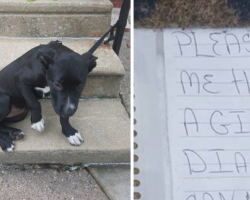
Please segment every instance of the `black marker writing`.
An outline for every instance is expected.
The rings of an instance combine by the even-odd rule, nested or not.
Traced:
[[[213,196],[209,193],[204,193],[203,196],[203,200],[214,200]]]
[[[211,74],[206,74],[204,77],[204,78],[207,82],[203,84],[203,89],[207,92],[212,94],[216,94],[220,92],[216,91],[218,92],[214,92],[210,90],[208,90],[206,86],[208,86],[206,85],[213,83],[209,80],[207,79],[209,78],[213,78],[213,75]]]
[[[250,197],[248,192],[246,192],[246,200],[250,200]]]
[[[205,162],[201,156],[196,152],[192,150],[188,149],[187,149],[183,150],[183,151],[187,159],[190,176],[191,175],[194,173],[198,173],[205,172],[207,168],[207,166]],[[194,160],[199,160],[200,164],[202,164],[197,167],[197,168],[201,168],[199,169],[194,169],[193,162],[190,161],[192,161],[191,158],[196,159]]]
[[[173,32],[172,35],[175,34],[176,39],[177,39],[180,52],[181,56],[183,56],[183,50],[182,48],[186,46],[188,46],[192,43],[192,39],[189,35],[189,34],[186,33],[181,31],[175,31],[177,32]],[[187,38],[187,42],[179,40],[181,39],[179,38],[181,38],[185,39],[183,37],[184,35],[186,40]],[[180,37],[177,36],[181,35],[180,36]]]
[[[221,35],[221,33],[211,33],[209,36],[211,40],[215,42],[213,45],[212,49],[215,55],[220,56],[222,55],[218,53],[217,54],[216,47],[216,46],[219,42],[220,41],[216,39],[212,36],[219,35]]]
[[[197,44],[195,32],[190,33],[193,35],[194,42],[195,46],[196,57],[215,57],[213,55],[199,54],[198,49],[198,44]]]
[[[248,77],[245,71],[242,71],[244,76],[244,79],[246,80],[241,79],[237,79],[236,76],[235,70],[233,68],[232,71],[233,79],[232,83],[234,83],[236,87],[238,94],[242,93],[241,92],[239,88],[238,82],[239,83],[246,83],[241,85],[245,86],[245,85],[247,86],[248,94],[250,94],[250,87],[248,79]]]
[[[215,124],[212,122],[214,122],[213,120],[216,114],[220,114],[218,115],[223,116],[222,112],[218,110],[215,110],[212,114],[210,118],[210,125],[213,130],[218,134],[221,135],[225,135],[229,133],[229,131],[227,127],[228,126],[231,124],[219,124],[220,127],[223,127],[224,131],[220,130],[217,129],[219,128],[215,128]]]
[[[194,194],[189,196],[188,196],[186,200],[197,200],[195,195]]]
[[[236,36],[233,34],[226,34],[225,36],[225,40],[228,53],[231,54],[230,46],[228,45],[237,45],[238,47],[238,51],[240,54],[241,49],[239,41],[237,37],[238,36]],[[232,43],[230,43],[228,42],[228,38],[229,36],[234,39],[235,39],[236,42]]]
[[[183,81],[184,77],[184,75],[185,73],[185,77],[188,78],[189,84],[191,88],[193,85],[193,78],[195,78],[197,84],[194,85],[197,85],[197,91],[199,95],[200,91],[200,81],[198,75],[195,73],[193,73],[189,74],[186,70],[182,70],[180,76],[181,83],[183,90],[184,95],[186,93],[185,86],[185,85]]]
[[[242,39],[244,43],[250,43],[250,34],[248,33],[242,36],[244,37]],[[249,52],[250,52],[250,50],[247,48],[244,49]],[[248,40],[247,41],[247,39],[248,39]]]
[[[187,124],[188,125],[195,125],[196,129],[196,132],[199,132],[198,122],[196,116],[194,112],[191,108],[186,108],[184,111],[184,125],[187,137],[189,135],[188,128]],[[192,119],[192,120],[189,121],[189,115]]]
[[[246,174],[247,172],[247,166],[246,161],[244,157],[240,152],[236,152],[235,155],[235,165],[238,173],[240,173],[240,170],[242,167],[245,172]]]
[[[220,200],[226,200],[224,196],[223,197],[222,193],[219,193]]]

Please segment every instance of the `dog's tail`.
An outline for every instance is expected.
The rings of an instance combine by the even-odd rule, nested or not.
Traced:
[[[106,38],[108,34],[111,33],[110,36],[110,38],[106,41],[109,41],[113,39],[112,36],[113,38],[113,32],[115,28],[116,28],[118,23],[117,23],[111,27],[111,29],[104,34],[91,48],[88,52],[92,54],[96,51],[96,50],[101,44],[105,38],[105,36]],[[105,41],[104,43],[106,44]]]

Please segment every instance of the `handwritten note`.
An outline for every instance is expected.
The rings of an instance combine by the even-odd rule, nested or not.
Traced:
[[[174,200],[250,200],[250,32],[245,29],[238,29],[216,30],[209,29],[203,30],[199,29],[193,30],[174,30],[169,29],[164,31],[164,42],[166,77],[167,108],[169,143],[173,183],[173,196]]]

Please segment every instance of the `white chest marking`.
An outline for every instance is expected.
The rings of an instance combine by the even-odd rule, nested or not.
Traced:
[[[43,92],[43,97],[45,97],[45,93],[46,94],[50,92],[50,88],[51,87],[47,86],[44,88],[35,87],[35,90]]]
[[[72,110],[75,109],[75,105],[74,104],[70,104],[70,106],[69,106]]]

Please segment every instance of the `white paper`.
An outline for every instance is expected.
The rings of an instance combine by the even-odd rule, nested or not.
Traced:
[[[140,173],[133,178],[140,181],[140,186],[134,188],[134,192],[140,192],[142,200],[171,200],[171,181],[169,154],[167,146],[166,118],[165,91],[165,81],[164,77],[165,73],[164,64],[163,41],[163,35],[162,31],[156,31],[141,29],[135,29],[135,55],[134,72],[135,76],[134,80],[135,94],[134,100],[135,110],[134,116],[137,122],[135,125],[135,129],[138,133],[134,140],[138,144],[138,148],[134,152],[139,158],[138,162],[135,162],[135,167],[139,169]]]
[[[244,29],[240,29],[214,30],[210,29],[180,30],[168,29],[164,31],[164,42],[166,77],[166,88],[167,121],[173,182],[173,200],[250,200],[250,35],[248,30]]]

